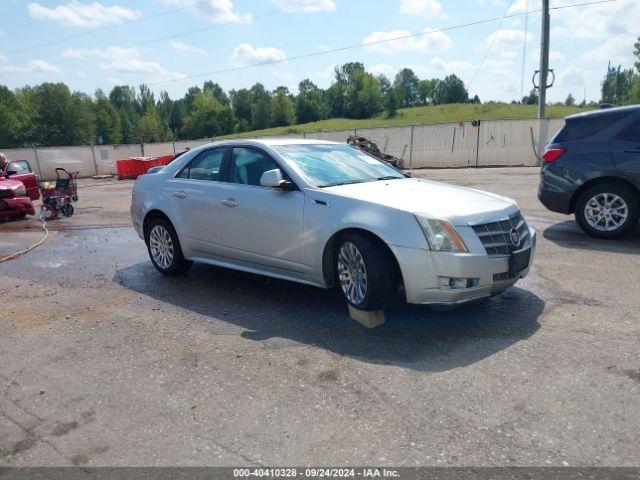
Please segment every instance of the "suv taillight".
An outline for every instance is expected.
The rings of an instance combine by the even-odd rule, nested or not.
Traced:
[[[555,147],[553,148],[547,148],[543,154],[542,158],[544,162],[553,162],[565,153],[568,149],[561,147]]]

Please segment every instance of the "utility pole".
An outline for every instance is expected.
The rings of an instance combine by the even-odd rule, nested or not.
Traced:
[[[546,91],[548,86],[549,66],[550,32],[550,19],[549,0],[542,0],[543,7],[542,12],[541,50],[540,66],[539,89],[538,119],[542,119],[545,118],[546,101]]]

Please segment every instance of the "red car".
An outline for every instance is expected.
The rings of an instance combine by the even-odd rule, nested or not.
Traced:
[[[27,194],[27,190],[22,182],[16,180],[0,177],[0,218],[20,218],[29,215],[35,215],[35,209],[32,201]]]
[[[33,171],[28,161],[26,160],[9,160],[0,174],[0,178],[15,180],[22,183],[26,189],[29,198],[34,201],[40,199],[40,193],[37,175]]]

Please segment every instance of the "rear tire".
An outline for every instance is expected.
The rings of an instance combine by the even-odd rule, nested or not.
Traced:
[[[583,231],[592,237],[609,239],[622,237],[631,232],[638,222],[640,211],[637,195],[627,187],[614,183],[595,185],[582,193],[578,199],[575,209],[575,219]]]
[[[393,265],[388,253],[383,247],[369,237],[355,233],[348,233],[343,236],[338,243],[335,255],[334,262],[338,287],[343,297],[351,306],[359,310],[370,311],[383,309],[392,295],[396,285]]]
[[[185,259],[183,255],[177,234],[169,221],[162,218],[156,218],[151,220],[146,233],[145,238],[150,258],[155,268],[165,275],[171,276],[178,275],[187,271],[191,266],[193,262]]]
[[[62,214],[66,217],[70,217],[73,216],[74,212],[74,207],[70,204],[66,204],[62,206],[61,206],[60,210]]]

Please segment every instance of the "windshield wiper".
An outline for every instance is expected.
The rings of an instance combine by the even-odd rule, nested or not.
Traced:
[[[400,179],[405,178],[407,177],[399,177],[390,175],[388,176],[384,176],[376,178],[376,180],[380,181],[385,180]]]
[[[360,180],[349,180],[335,183],[320,185],[319,184],[318,188],[322,188],[338,186],[353,184],[362,183],[366,182],[371,180],[362,179],[358,179]]]

